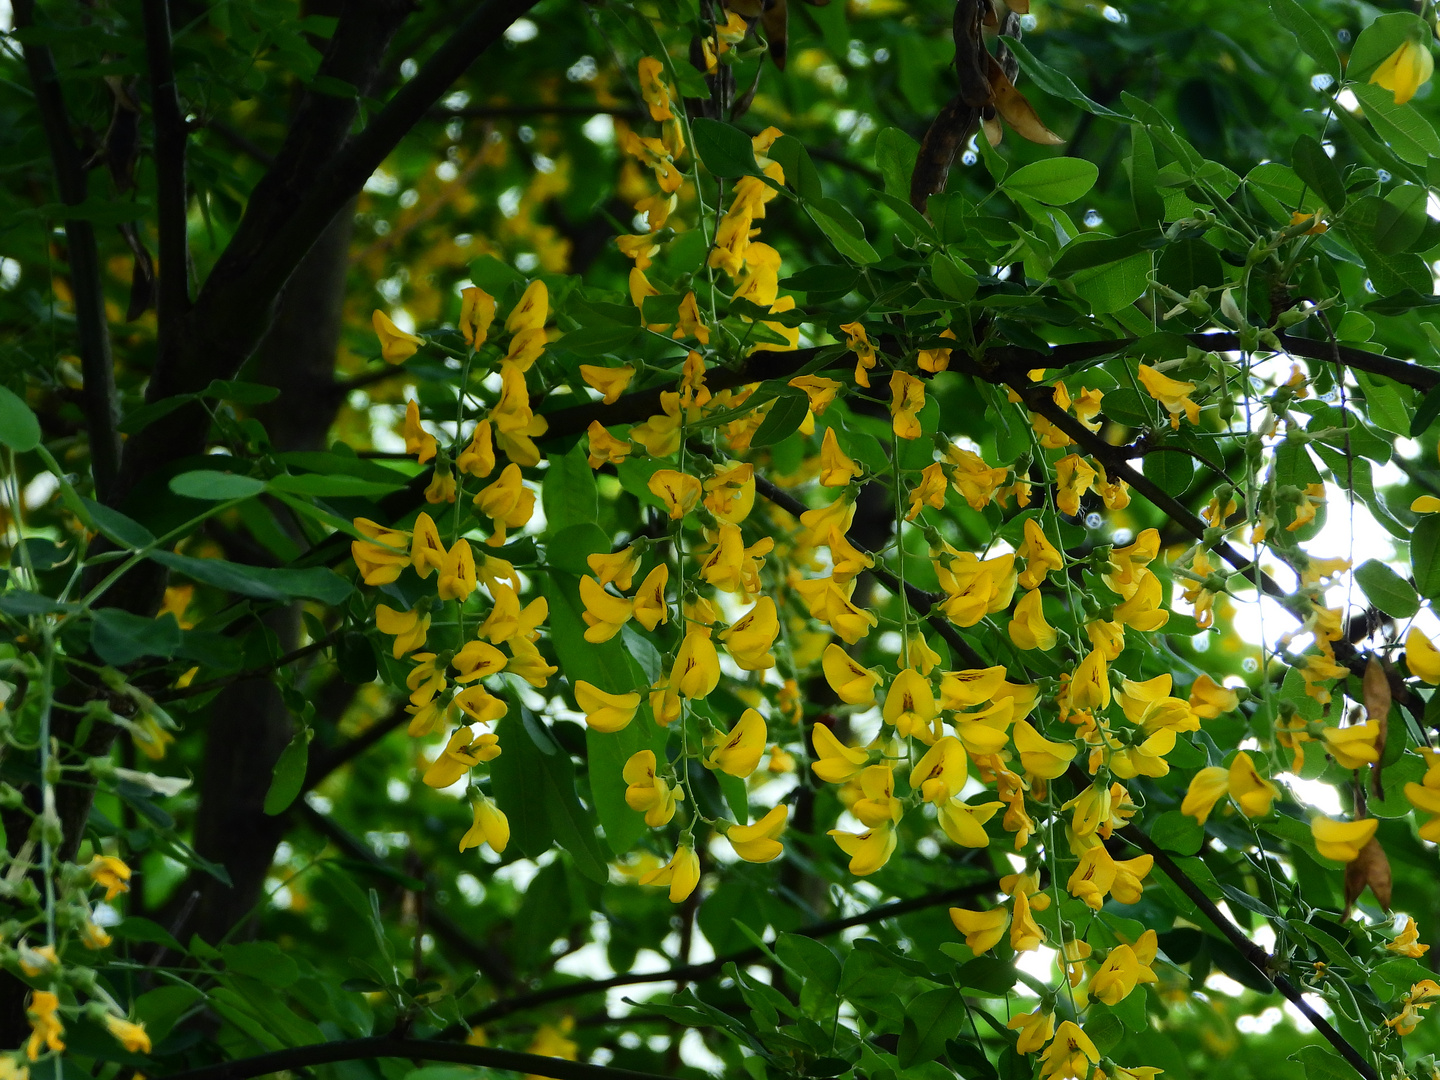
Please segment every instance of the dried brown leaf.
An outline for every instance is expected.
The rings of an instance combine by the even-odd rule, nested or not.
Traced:
[[[1376,720],[1379,729],[1376,741],[1377,759],[1371,768],[1371,784],[1374,794],[1383,799],[1383,781],[1380,757],[1383,755],[1388,736],[1388,718],[1392,702],[1392,694],[1388,677],[1380,660],[1373,654],[1368,660],[1362,684],[1363,698],[1367,720]]]
[[[1024,15],[1030,13],[1030,5],[1029,0],[1005,0],[1010,10],[1020,15]]]
[[[991,115],[982,119],[981,126],[988,142],[991,147],[998,147],[1003,137],[1003,126],[998,115]]]
[[[1015,88],[996,59],[990,57],[989,78],[996,108],[1005,121],[1021,136],[1032,142],[1043,145],[1061,145],[1065,141],[1046,127],[1026,98]]]
[[[965,104],[957,94],[941,111],[925,134],[912,175],[910,201],[917,211],[925,214],[929,196],[944,191],[955,156],[974,132],[978,119],[978,109]]]
[[[1367,886],[1384,911],[1390,911],[1392,891],[1392,875],[1388,858],[1377,839],[1372,837],[1356,858],[1346,866],[1344,885],[1345,899],[1345,911],[1347,918],[1351,907]]]

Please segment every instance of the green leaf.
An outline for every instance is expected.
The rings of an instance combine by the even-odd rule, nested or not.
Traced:
[[[774,948],[777,955],[787,968],[807,984],[817,984],[827,994],[833,993],[838,986],[842,969],[841,961],[827,946],[813,939],[790,933],[782,933],[777,936]]]
[[[1194,462],[1187,454],[1160,450],[1146,455],[1143,461],[1143,474],[1169,495],[1178,497],[1188,489],[1194,476]]]
[[[151,920],[136,916],[128,916],[113,928],[113,936],[124,940],[161,945],[180,955],[185,955],[187,950],[168,930]]]
[[[785,393],[780,394],[752,438],[751,445],[756,448],[769,446],[781,441],[795,432],[804,421],[808,411],[808,398],[802,393],[787,388]]]
[[[1421,603],[1414,588],[1387,565],[1371,558],[1355,570],[1355,580],[1372,604],[1384,613],[1398,619],[1407,619],[1416,614]]]
[[[1175,853],[1188,856],[1196,854],[1199,850],[1204,839],[1204,830],[1194,818],[1176,811],[1166,811],[1158,816],[1149,827],[1150,837],[1157,845]]]
[[[1410,429],[1413,421],[1408,399],[1413,392],[1383,377],[1356,371],[1355,378],[1365,396],[1370,421],[1377,426],[1398,435],[1405,435]]]
[[[760,174],[750,137],[731,125],[707,118],[696,118],[691,125],[695,153],[707,169],[715,176],[725,178]]]
[[[1139,231],[1115,237],[1106,237],[1093,234],[1083,234],[1067,245],[1050,269],[1050,276],[1056,278],[1068,277],[1082,270],[1115,262],[1131,257],[1143,250],[1143,243],[1148,237],[1147,233]]]
[[[1302,1047],[1290,1056],[1289,1060],[1298,1061],[1304,1065],[1306,1080],[1354,1080],[1356,1073],[1354,1068],[1337,1055],[1324,1047],[1312,1044]]]
[[[128,412],[119,423],[118,429],[121,433],[134,434],[144,429],[155,421],[195,400],[197,395],[186,394],[167,397],[155,402],[142,405]]]
[[[327,568],[294,569],[258,567],[234,563],[218,559],[203,559],[179,555],[169,551],[157,550],[148,552],[148,557],[196,581],[257,599],[284,600],[300,597],[314,599],[332,605],[340,604],[353,590],[351,583]]]
[[[1099,176],[1099,168],[1091,162],[1078,158],[1063,157],[1034,162],[1019,169],[1007,176],[1000,186],[1009,193],[1023,195],[1048,205],[1063,206],[1078,200],[1091,190]]]
[[[1340,60],[1330,34],[1306,11],[1294,0],[1270,0],[1271,10],[1278,22],[1296,36],[1302,50],[1315,60],[1321,71],[1338,78],[1340,74]]]
[[[156,543],[156,538],[149,530],[124,514],[100,503],[81,497],[81,504],[100,533],[110,540],[127,549],[140,549]]]
[[[951,1039],[965,1025],[966,1006],[962,993],[952,988],[941,988],[922,993],[911,1001],[905,1011],[905,1020],[897,1048],[897,1058],[902,1069],[934,1059],[939,1056],[947,1040]]]
[[[264,941],[223,945],[221,949],[222,958],[228,971],[247,976],[276,989],[283,989],[295,983],[300,977],[300,969],[294,960],[273,943]]]
[[[265,815],[276,816],[286,811],[300,794],[308,766],[308,747],[311,736],[309,728],[298,731],[281,753],[274,768],[272,779],[264,800],[263,808]]]
[[[781,165],[787,184],[804,200],[817,201],[825,197],[819,176],[804,144],[794,137],[787,135],[776,140],[765,155]]]
[[[964,302],[973,298],[978,288],[978,283],[973,274],[942,252],[937,251],[932,254],[929,260],[931,276],[937,287],[948,297]]]
[[[586,454],[581,444],[577,443],[569,452],[563,455],[550,454],[542,488],[542,503],[546,518],[546,535],[552,536],[573,525],[595,523],[598,517],[598,489]]]
[[[1410,545],[1410,551],[1415,582],[1420,594],[1428,598],[1440,597],[1440,515],[1430,514],[1423,517],[1415,527]]]
[[[1302,134],[1296,141],[1292,150],[1292,166],[1297,175],[1316,192],[1332,211],[1338,212],[1345,206],[1347,194],[1338,169],[1316,139],[1308,134]],[[1272,0],[1272,4],[1293,4],[1295,0]]]
[[[1142,228],[1154,227],[1163,223],[1165,207],[1163,197],[1157,187],[1158,168],[1153,144],[1144,125],[1133,124],[1132,131],[1131,184],[1133,205]]]
[[[239,380],[228,380],[214,379],[198,396],[231,401],[246,405],[254,405],[267,403],[279,397],[281,392],[277,387]]]
[[[1378,207],[1374,234],[1372,240],[1377,250],[1383,255],[1395,255],[1412,249],[1423,233],[1428,220],[1426,209],[1428,190],[1422,186],[1403,183],[1389,192]]]
[[[118,667],[127,665],[147,656],[169,659],[181,645],[180,628],[174,616],[168,612],[157,618],[149,618],[116,608],[100,608],[93,612],[91,627],[91,647],[108,664]]]
[[[1440,414],[1440,384],[1429,390],[1418,406],[1412,419],[1409,434],[1411,438],[1417,438],[1426,431]]]
[[[320,498],[366,497],[381,496],[402,489],[406,482],[404,477],[397,474],[393,482],[362,478],[345,474],[331,474],[304,473],[300,474],[284,474],[273,477],[267,482],[270,490],[289,494]]]
[[[839,254],[853,262],[867,265],[879,261],[879,255],[864,237],[863,229],[851,213],[833,199],[825,199],[816,204],[807,204],[806,209],[816,224],[832,243]]]
[[[882,177],[886,194],[908,202],[911,178],[919,152],[919,144],[910,136],[896,127],[886,127],[877,135],[875,145],[875,163]]]
[[[26,452],[38,446],[41,440],[41,431],[38,419],[25,402],[6,387],[0,385],[0,442],[15,452]]]
[[[1392,92],[1376,85],[1356,84],[1350,87],[1363,106],[1364,112],[1378,136],[1404,161],[1414,165],[1424,165],[1431,156],[1440,156],[1440,136],[1423,114],[1409,104],[1396,105]]]
[[[1088,304],[1092,314],[1108,314],[1130,306],[1145,292],[1152,263],[1151,252],[1142,252],[1118,262],[1078,272],[1069,280],[1080,298]]]
[[[1020,63],[1022,72],[1047,94],[1067,101],[1084,111],[1097,116],[1123,120],[1124,116],[1097,103],[1084,94],[1069,77],[1039,61],[1018,38],[1004,37],[1002,39]]]
[[[169,487],[172,492],[183,497],[206,501],[224,501],[247,498],[266,490],[266,481],[240,474],[205,470],[195,470],[175,475],[169,482]]]

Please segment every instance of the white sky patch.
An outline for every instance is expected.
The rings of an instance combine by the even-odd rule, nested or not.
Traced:
[[[1276,1006],[1270,1006],[1258,1015],[1243,1015],[1237,1018],[1235,1025],[1237,1030],[1245,1034],[1266,1035],[1284,1019],[1284,1012]]]
[[[1330,816],[1337,816],[1343,814],[1343,807],[1338,793],[1335,788],[1318,780],[1307,780],[1288,772],[1277,774],[1276,779],[1289,787],[1298,801]]]
[[[1055,977],[1057,952],[1049,947],[1042,945],[1034,950],[1019,954],[1014,962],[1016,967],[1048,985]],[[1022,983],[1017,985],[1016,990],[1017,996],[1025,996],[1030,989]]]

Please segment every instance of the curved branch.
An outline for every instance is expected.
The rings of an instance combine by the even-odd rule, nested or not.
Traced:
[[[498,1001],[465,1019],[473,1027],[522,1011],[606,991],[616,987],[651,983],[698,982],[714,977],[729,963],[744,964],[763,958],[765,952],[758,946],[751,946],[701,963],[682,965],[656,972],[623,974],[604,979],[590,980],[558,986]],[[998,879],[987,879],[975,883],[904,900],[894,901],[855,915],[790,931],[797,936],[816,939],[830,936],[852,928],[958,901],[998,888]]]
[[[171,20],[168,0],[143,0],[142,9],[150,83],[157,179],[157,204],[160,268],[158,316],[161,334],[169,338],[178,320],[189,308],[189,258],[187,232],[186,140],[188,130],[180,109],[173,66]]]
[[[414,1061],[438,1061],[477,1066],[544,1077],[554,1080],[668,1080],[656,1074],[541,1056],[489,1047],[382,1036],[378,1037],[344,1040],[299,1047],[167,1074],[162,1080],[240,1080],[339,1062],[390,1058]]]

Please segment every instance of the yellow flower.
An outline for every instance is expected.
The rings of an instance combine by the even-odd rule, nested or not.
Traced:
[[[705,492],[704,505],[720,521],[738,525],[748,517],[753,507],[756,493],[754,466],[747,462],[739,462],[726,466],[722,466],[702,484]]]
[[[1386,950],[1412,958],[1419,958],[1429,951],[1430,946],[1419,942],[1418,928],[1413,917],[1406,916],[1405,926],[1399,934],[1390,942],[1385,945]]]
[[[630,365],[615,367],[606,367],[594,365],[580,365],[579,372],[586,384],[603,394],[603,403],[607,405],[614,403],[629,385],[635,373],[635,368]]]
[[[1372,719],[1360,724],[1341,728],[1325,727],[1321,729],[1321,739],[1327,751],[1343,769],[1358,769],[1379,760],[1379,748],[1376,743],[1379,736],[1379,721]]]
[[[407,402],[403,433],[406,454],[415,454],[419,463],[424,464],[434,458],[437,448],[437,439],[421,427],[418,402],[413,398]]]
[[[1040,1077],[1044,1080],[1082,1080],[1089,1075],[1091,1067],[1099,1062],[1100,1055],[1094,1043],[1074,1022],[1067,1020],[1060,1024],[1053,1039],[1041,1056]]]
[[[108,947],[112,942],[112,937],[100,926],[87,918],[81,930],[81,936],[82,942],[87,949],[96,950]],[[0,1076],[0,1080],[4,1080],[4,1076]]]
[[[898,822],[903,814],[903,805],[894,795],[894,774],[889,764],[881,763],[868,766],[862,770],[858,778],[861,796],[851,804],[850,811],[863,824],[871,827]]]
[[[897,843],[893,823],[887,822],[858,835],[835,829],[827,831],[843,852],[850,857],[849,870],[855,876],[867,876],[881,869],[893,853]]]
[[[1025,569],[1018,574],[1018,584],[1024,589],[1033,590],[1039,587],[1046,579],[1051,571],[1060,571],[1063,567],[1063,558],[1046,536],[1039,520],[1033,517],[1025,519],[1023,540],[1016,552],[1017,557],[1026,560]]]
[[[450,737],[441,753],[428,767],[421,780],[427,786],[439,789],[447,788],[462,779],[473,766],[499,756],[500,750],[497,736],[488,733],[477,736],[469,726],[458,728]]]
[[[1023,891],[1015,895],[1013,903],[1014,909],[1010,929],[1011,945],[1016,952],[1033,951],[1039,948],[1045,941],[1045,933],[1030,914],[1030,903],[1028,897]]]
[[[926,801],[941,806],[955,798],[964,786],[968,775],[968,759],[960,740],[948,735],[938,739],[918,761],[909,774],[909,786]]]
[[[463,603],[476,588],[476,573],[473,553],[468,542],[461,538],[452,546],[438,572],[437,588],[440,599],[445,600],[455,599]]]
[[[615,553],[596,553],[588,555],[586,561],[601,586],[614,583],[621,592],[629,591],[632,585],[634,575],[641,565],[642,551],[631,545]]]
[[[1411,511],[1415,513],[1431,513],[1440,512],[1440,497],[1426,495],[1417,497],[1412,503],[1410,507]]]
[[[698,504],[702,491],[701,481],[696,477],[674,470],[665,469],[654,472],[648,483],[648,489],[665,505],[671,520],[680,520]]]
[[[1312,835],[1315,840],[1318,854],[1325,858],[1345,863],[1354,861],[1378,829],[1379,819],[1369,818],[1353,821],[1339,821],[1323,816],[1317,816],[1311,820]]]
[[[823,414],[835,398],[842,384],[835,380],[815,375],[796,376],[786,385],[799,389],[807,395],[810,411],[817,417]]]
[[[493,533],[486,541],[488,546],[497,547],[504,544],[507,528],[518,528],[528,523],[533,513],[536,501],[534,493],[524,486],[519,466],[512,461],[501,473],[497,479],[478,493],[472,501],[478,510],[491,518]]]
[[[1169,614],[1162,606],[1162,585],[1154,573],[1147,570],[1138,580],[1130,597],[1114,610],[1115,619],[1121,623],[1142,632],[1152,632],[1161,628],[1168,622]]]
[[[957,798],[939,805],[937,817],[942,829],[950,840],[960,846],[970,848],[981,848],[989,846],[989,837],[983,826],[1005,804],[995,801],[970,806]]]
[[[885,722],[894,726],[901,737],[916,737],[927,743],[934,743],[940,732],[939,715],[933,693],[927,680],[912,668],[905,668],[897,675],[887,694],[882,713]]]
[[[548,616],[548,602],[543,596],[531,601],[522,611],[517,594],[510,584],[500,581],[491,581],[488,586],[494,599],[494,605],[486,619],[477,632],[477,637],[483,637],[496,645],[515,637],[524,637],[528,642],[538,639],[538,627]]]
[[[842,325],[838,328],[847,335],[847,347],[856,354],[855,380],[858,385],[868,388],[870,385],[868,373],[876,365],[876,352],[862,324],[857,321]]]
[[[1428,684],[1435,685],[1440,684],[1440,650],[1436,649],[1427,636],[1418,627],[1412,627],[1407,635],[1405,643],[1405,661],[1409,672]]]
[[[640,876],[640,885],[669,886],[669,898],[672,903],[680,903],[687,899],[699,883],[700,873],[698,857],[688,846],[680,845],[672,859],[664,867],[648,871]]]
[[[707,630],[692,628],[687,631],[675,658],[669,677],[669,685],[682,696],[688,699],[704,699],[718,684],[720,673],[717,652]]]
[[[948,370],[952,350],[948,348],[937,348],[926,350],[919,350],[917,354],[917,365],[921,370],[932,373],[938,373]],[[937,335],[941,338],[954,340],[956,336],[952,329],[947,328]]]
[[[582,616],[588,627],[584,635],[587,641],[598,644],[609,640],[619,633],[622,627],[633,615],[633,601],[608,593],[596,579],[586,575],[580,578],[579,594],[583,607]]]
[[[376,625],[381,632],[393,636],[392,657],[397,660],[424,645],[431,619],[428,613],[422,616],[418,610],[400,612],[381,604],[376,607]]]
[[[1045,620],[1039,588],[1028,591],[1015,608],[1014,617],[1008,624],[1008,636],[1019,649],[1047,651],[1053,649],[1058,639],[1058,631]]]
[[[154,761],[162,760],[166,754],[166,747],[175,741],[174,736],[164,729],[153,715],[146,713],[137,718],[130,730],[132,744],[147,758]]]
[[[22,941],[18,947],[18,963],[23,973],[32,978],[55,970],[60,963],[54,946],[47,945],[31,947]]]
[[[383,312],[377,309],[372,312],[372,326],[380,342],[382,358],[387,362],[393,364],[401,363],[417,352],[420,345],[424,344],[424,339],[420,337],[402,330]]]
[[[1153,368],[1141,363],[1138,367],[1138,377],[1148,394],[1164,407],[1170,415],[1171,429],[1179,429],[1179,416],[1183,413],[1192,425],[1199,422],[1199,407],[1189,396],[1196,388],[1195,384],[1172,379]]]
[[[668,622],[669,610],[666,595],[666,588],[668,580],[668,566],[661,564],[654,567],[642,582],[633,599],[633,614],[635,619],[648,630],[653,631],[659,623]]]
[[[912,440],[920,437],[922,431],[918,413],[924,408],[926,401],[924,385],[920,380],[904,372],[897,370],[892,373],[890,384],[892,399],[890,407],[893,431],[898,438]]]
[[[1104,784],[1092,784],[1062,806],[1062,810],[1073,809],[1071,830],[1076,836],[1085,837],[1093,835],[1101,825],[1107,823],[1111,817],[1112,793]]]
[[[1015,1049],[1020,1054],[1033,1054],[1040,1050],[1053,1036],[1055,1026],[1053,1014],[1040,1005],[1032,1013],[1013,1015],[1007,1024],[1007,1029],[1020,1031]]]
[[[978,454],[953,445],[945,451],[946,460],[954,467],[951,476],[951,482],[956,492],[962,496],[970,507],[978,512],[983,510],[995,497],[1008,476],[1007,470],[1002,468],[992,468]]]
[[[704,759],[705,766],[743,779],[750,776],[758,766],[766,745],[768,736],[765,721],[757,710],[751,708],[745,710],[730,732],[719,737],[714,748]]]
[[[504,852],[509,841],[510,831],[508,820],[502,811],[488,798],[482,795],[474,802],[472,824],[460,841],[459,848],[462,853],[469,848],[487,844],[498,854]]]
[[[462,473],[479,478],[487,477],[493,470],[496,463],[491,422],[487,419],[478,423],[472,433],[470,443],[456,458],[456,465]]]
[[[1055,498],[1057,509],[1068,516],[1076,516],[1079,511],[1081,498],[1097,480],[1097,474],[1094,468],[1084,459],[1075,454],[1070,454],[1056,462],[1057,489]]]
[[[1434,68],[1434,62],[1428,40],[1417,40],[1412,38],[1404,42],[1375,70],[1369,82],[1393,92],[1395,105],[1405,104],[1413,98],[1419,87],[1430,79]]]
[[[1386,1024],[1402,1036],[1410,1034],[1422,1019],[1423,1011],[1428,1010],[1440,996],[1440,985],[1433,980],[1425,979],[1413,984],[1403,1000],[1402,1013],[1386,1020]]]
[[[356,518],[353,523],[355,528],[365,539],[352,541],[351,552],[362,579],[366,585],[381,585],[393,582],[398,579],[403,568],[412,561],[405,532],[388,528],[368,519]]]
[[[1189,700],[1190,709],[1196,717],[1203,719],[1213,719],[1224,713],[1232,711],[1239,706],[1238,694],[1233,690],[1222,687],[1206,674],[1201,674],[1192,685]]]
[[[580,710],[585,713],[586,723],[590,728],[603,733],[619,732],[630,723],[639,707],[641,696],[637,691],[623,694],[610,694],[583,680],[576,680],[574,684],[575,699]]]
[[[788,807],[782,805],[774,808],[753,824],[747,826],[731,825],[724,833],[739,857],[748,862],[761,863],[772,861],[783,852],[783,847],[778,838],[785,830],[788,820]]]
[[[59,1007],[59,1000],[56,994],[46,991],[35,990],[26,1009],[32,1029],[26,1047],[27,1058],[32,1061],[37,1060],[42,1045],[52,1051],[60,1052],[66,1048],[62,1038],[64,1028],[56,1014]]]
[[[1112,950],[1102,966],[1091,979],[1088,989],[1090,997],[1113,1007],[1126,998],[1135,988],[1138,983],[1157,981],[1153,971],[1140,965],[1131,946],[1127,944],[1121,944]]]
[[[465,688],[453,697],[452,704],[463,711],[473,722],[488,723],[501,719],[509,711],[505,701],[490,694],[483,685],[476,684]],[[412,730],[411,734],[420,734]]]
[[[947,484],[941,463],[935,462],[922,470],[920,482],[913,487],[909,493],[909,506],[906,516],[906,521],[913,521],[920,513],[922,506],[928,505],[936,509],[943,509]]]
[[[1000,941],[1009,922],[1009,913],[1003,906],[981,912],[952,906],[948,911],[953,924],[965,938],[965,943],[977,957],[987,952]]]
[[[822,442],[820,454],[821,466],[819,481],[824,487],[846,487],[863,472],[862,468],[845,454],[840,447],[833,427],[826,429]]]
[[[669,88],[662,76],[663,66],[660,61],[648,56],[639,61],[638,70],[639,84],[642,98],[647,105],[652,119],[656,121],[662,121],[674,118],[671,110]]]
[[[519,301],[509,314],[505,326],[507,332],[542,329],[548,319],[549,308],[547,287],[542,280],[536,279],[530,283]]]
[[[677,787],[673,788],[657,774],[657,760],[653,751],[643,750],[631,756],[627,761],[622,771],[622,776],[627,785],[625,799],[630,808],[645,815],[645,823],[652,828],[664,826],[674,817],[676,801],[684,801],[684,792]]]
[[[1076,754],[1076,748],[1073,744],[1056,742],[1046,739],[1027,721],[1019,721],[1014,726],[1013,737],[1023,765],[1027,773],[1047,779],[1057,778],[1065,773]]]
[[[125,862],[114,856],[99,855],[92,858],[87,868],[92,881],[105,889],[104,899],[108,902],[121,893],[128,892],[131,870]]]
[[[779,632],[779,622],[774,600],[769,596],[762,596],[752,610],[718,635],[732,658],[742,670],[751,671],[767,670],[775,666],[775,659],[770,650]]]
[[[1107,708],[1111,699],[1111,691],[1108,674],[1108,666],[1100,650],[1091,650],[1077,667],[1069,684],[1070,704],[1078,710]]]
[[[1228,776],[1228,791],[1245,815],[1252,818],[1265,816],[1270,813],[1272,801],[1279,795],[1278,789],[1266,779],[1260,776],[1248,754],[1240,751],[1232,762]]]
[[[822,781],[838,784],[852,780],[861,773],[868,763],[870,755],[865,749],[848,747],[839,741],[828,725],[817,722],[812,729],[811,739],[816,759],[811,765],[811,769]]]
[[[464,289],[461,294],[462,304],[458,327],[467,344],[476,349],[480,348],[485,342],[496,313],[496,300],[484,290],[474,285]]]
[[[827,681],[842,702],[854,705],[869,705],[874,703],[875,690],[881,680],[880,676],[870,669],[862,666],[845,652],[840,646],[832,642],[827,648],[822,658],[822,669]]]

